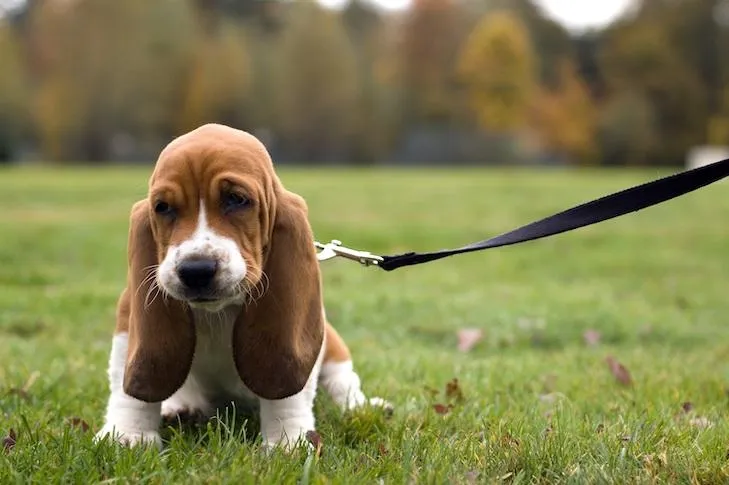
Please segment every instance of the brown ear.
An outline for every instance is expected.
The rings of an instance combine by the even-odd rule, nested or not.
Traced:
[[[308,221],[306,204],[301,197],[280,189],[276,203],[274,224],[264,268],[268,283],[266,290],[262,297],[248,304],[237,321],[233,333],[234,357],[238,372],[245,385],[256,395],[265,399],[281,399],[297,393],[303,389],[316,362],[323,342],[324,325],[321,294],[320,271],[313,244],[313,235]]]
[[[151,227],[149,204],[146,200],[135,204],[132,210],[128,244],[128,265],[127,288],[120,302],[120,308],[128,303],[128,351],[123,384],[124,392],[133,397],[148,402],[159,402],[172,395],[184,382],[190,370],[195,344],[195,333],[191,319],[180,303],[170,298],[166,298],[157,287],[155,276],[159,258]],[[123,317],[124,311],[119,311],[119,317]]]

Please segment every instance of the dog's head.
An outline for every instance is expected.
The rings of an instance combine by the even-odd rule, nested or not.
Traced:
[[[302,198],[284,189],[275,172],[268,151],[253,135],[221,125],[205,125],[174,140],[161,153],[149,182],[148,198],[134,205],[130,228],[128,287],[130,344],[124,386],[128,394],[147,401],[162,401],[181,386],[190,368],[195,342],[195,331],[189,308],[218,311],[231,305],[240,305],[242,309],[233,330],[233,353],[239,374],[249,389],[261,397],[272,399],[289,396],[303,388],[321,348],[324,325],[323,321],[319,270],[305,204]]]
[[[274,173],[272,163],[264,146],[252,135],[218,125],[207,125],[180,138],[163,150],[150,180],[148,202],[152,227],[160,262],[157,278],[161,289],[175,299],[188,302],[191,306],[217,310],[251,296],[265,283],[262,279],[264,259],[273,236],[278,204],[282,211],[293,211],[291,195],[284,193]],[[290,261],[293,276],[296,261]],[[287,258],[286,250],[279,255]]]

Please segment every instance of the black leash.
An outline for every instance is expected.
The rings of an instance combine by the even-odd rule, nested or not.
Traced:
[[[554,235],[587,226],[644,209],[683,195],[729,176],[729,158],[721,161],[672,175],[623,190],[577,206],[486,240],[477,242],[455,249],[447,249],[423,253],[410,252],[396,255],[378,256],[344,247],[337,240],[325,245],[314,243],[322,250],[320,259],[325,260],[337,255],[356,260],[366,265],[376,265],[388,272],[401,267],[421,264],[455,255],[521,243]]]

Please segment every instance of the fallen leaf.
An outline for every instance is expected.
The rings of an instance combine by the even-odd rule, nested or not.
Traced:
[[[460,329],[457,334],[458,338],[458,350],[462,352],[467,352],[473,348],[483,337],[483,331],[480,329],[471,328],[469,329]]]
[[[454,378],[446,384],[446,397],[449,399],[454,399],[459,402],[463,400],[464,396],[460,386],[458,378]]]
[[[90,428],[88,424],[82,419],[78,417],[72,417],[67,420],[67,422],[70,426],[75,427],[79,427],[84,432],[88,431]]]
[[[659,462],[662,464],[660,465],[667,466],[668,464],[668,457],[666,451],[662,451],[658,456]]]
[[[518,439],[514,438],[510,433],[507,433],[502,436],[502,442],[513,447],[519,447],[520,443]]]
[[[438,403],[437,403],[433,405],[434,411],[438,414],[444,415],[449,413],[452,408],[451,404],[446,405]]]
[[[629,386],[632,385],[632,379],[630,373],[625,366],[620,363],[612,356],[607,356],[606,361],[610,370],[613,375],[619,383],[625,386]]]
[[[693,405],[692,403],[687,401],[682,404],[682,409],[684,413],[688,413],[693,410]]]
[[[585,343],[589,346],[595,346],[599,344],[601,339],[601,333],[595,330],[590,329],[584,332],[583,336]]]
[[[317,457],[321,455],[323,448],[323,442],[321,437],[318,432],[314,431],[315,430],[311,430],[306,432],[306,438],[309,442],[314,448]]]
[[[378,445],[378,449],[380,456],[385,456],[389,454],[389,452],[385,446],[385,445],[381,443]]]
[[[8,435],[2,439],[3,449],[5,453],[9,453],[13,449],[16,444],[17,438],[15,431],[12,429],[10,429]]]

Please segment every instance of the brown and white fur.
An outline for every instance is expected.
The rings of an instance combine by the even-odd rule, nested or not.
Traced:
[[[319,383],[343,410],[369,404],[390,406],[379,398],[365,399],[346,344],[326,319],[321,292],[321,278],[304,200],[282,187],[265,147],[251,134],[220,125],[208,124],[177,138],[162,151],[149,182],[148,197],[133,206],[130,220],[127,284],[118,301],[116,326],[109,362],[110,395],[103,428],[95,435],[98,440],[108,435],[125,444],[161,444],[159,429],[161,418],[190,413],[214,416],[217,403],[254,397],[259,403],[262,441],[265,447],[280,445],[287,449],[299,444],[307,431],[316,429],[313,404]]]

